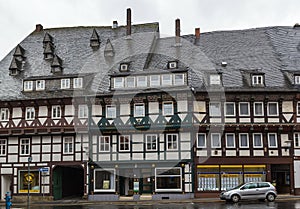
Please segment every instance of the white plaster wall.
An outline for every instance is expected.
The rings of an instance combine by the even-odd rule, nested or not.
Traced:
[[[43,154],[42,156],[42,160],[43,162],[47,162],[50,161],[50,154]]]
[[[42,143],[51,143],[51,137],[49,136],[43,136],[42,139]]]
[[[121,104],[120,107],[120,115],[129,115],[130,113],[130,104]]]
[[[191,146],[190,142],[181,142],[181,150],[191,150]]]
[[[191,153],[189,152],[181,152],[181,159],[191,159]]]
[[[226,150],[226,156],[236,156],[237,154],[235,150]]]
[[[63,156],[63,161],[74,161],[74,160],[73,156]]]
[[[132,142],[134,143],[139,142],[143,142],[143,134],[133,134],[132,137]]]
[[[179,153],[177,152],[167,152],[166,155],[166,159],[169,160],[175,160],[179,159]]]
[[[264,123],[265,121],[265,119],[263,118],[254,118],[254,123]]]
[[[18,153],[18,146],[16,145],[12,146],[11,144],[9,147],[8,145],[8,153],[10,154],[14,154]]]
[[[239,150],[239,156],[250,156],[250,151],[248,150]]]
[[[13,163],[18,162],[18,155],[9,155],[8,157],[8,161],[9,163]]]
[[[146,153],[146,160],[158,160],[158,154],[156,153]]]
[[[293,112],[293,101],[283,101],[282,104],[282,112]]]
[[[121,161],[126,160],[130,160],[130,154],[128,153],[119,153],[119,160]]]
[[[273,123],[279,123],[279,118],[268,118],[268,122]]]
[[[250,123],[251,119],[250,121],[250,118],[240,118],[240,123]]]
[[[73,116],[74,114],[74,106],[72,105],[65,105],[65,116]]]
[[[20,108],[13,108],[13,112],[12,117],[14,118],[18,118],[22,117],[22,109]]]
[[[269,150],[269,156],[278,156],[278,150]]]
[[[197,152],[197,156],[202,157],[206,157],[208,155],[207,150],[198,150]]]
[[[1,174],[13,174],[13,169],[11,168],[1,168]]]
[[[180,112],[187,112],[188,110],[188,105],[186,100],[184,101],[177,101],[177,105],[179,113]]]
[[[294,176],[295,184],[295,188],[300,188],[300,161],[297,160],[297,162],[295,159],[294,164]]]
[[[100,105],[92,105],[92,114],[93,116],[98,115],[102,115],[102,106]]]
[[[288,141],[288,134],[281,134],[281,145],[282,147],[286,147],[288,144],[284,142]]]
[[[61,154],[53,154],[52,156],[52,160],[55,161],[61,161]]]
[[[134,144],[132,145],[133,147],[132,148],[133,152],[138,152],[143,151],[143,144]]]
[[[48,110],[47,106],[40,106],[39,109],[38,116],[41,117],[47,116],[48,112]]]
[[[254,150],[253,153],[254,156],[264,156],[264,150]]]
[[[40,145],[32,145],[32,152],[35,153],[40,153]]]
[[[149,113],[159,113],[159,103],[157,102],[149,102]]]
[[[144,160],[143,153],[133,153],[132,158],[132,160]]]
[[[206,112],[206,105],[204,101],[194,101],[194,112]]]

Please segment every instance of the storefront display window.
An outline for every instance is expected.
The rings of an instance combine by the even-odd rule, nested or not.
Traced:
[[[29,192],[32,193],[39,193],[40,191],[40,190],[39,171],[30,171],[28,175],[28,171],[20,171],[19,174],[19,193],[27,193],[29,189]],[[28,187],[29,185],[29,188]]]
[[[235,187],[243,183],[243,178],[242,165],[221,165],[221,190],[227,190]]]
[[[97,192],[114,192],[115,190],[115,171],[114,169],[108,170],[99,169],[95,169],[94,174],[94,191]]]
[[[170,168],[172,169],[166,168],[156,168],[155,172],[156,182],[156,191],[164,192],[164,191],[168,192],[169,191],[182,191],[182,173],[181,168]]]
[[[244,181],[245,183],[249,182],[266,181],[266,171],[265,165],[244,165]]]
[[[219,175],[220,177],[219,166],[217,165],[198,165],[197,168],[198,187],[198,191],[218,191],[220,187],[220,180]]]

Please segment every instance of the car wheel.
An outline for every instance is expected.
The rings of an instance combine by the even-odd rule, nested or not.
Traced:
[[[233,196],[232,194],[231,200],[234,204],[235,203],[239,202],[240,198],[238,195],[234,194]]]
[[[269,202],[273,202],[275,199],[275,195],[271,193],[266,196],[268,197],[266,197]]]

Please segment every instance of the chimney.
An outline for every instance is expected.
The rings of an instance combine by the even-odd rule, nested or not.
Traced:
[[[43,30],[43,26],[40,24],[36,24],[36,27],[35,32],[41,32]]]
[[[117,21],[113,21],[113,29],[119,28],[118,27],[118,22]]]
[[[131,10],[129,7],[127,10],[127,31],[126,35],[129,36],[131,35]]]
[[[176,19],[175,24],[175,31],[176,39],[176,43],[180,43],[180,19]]]
[[[200,38],[200,28],[195,28],[195,34],[196,40],[199,40]]]

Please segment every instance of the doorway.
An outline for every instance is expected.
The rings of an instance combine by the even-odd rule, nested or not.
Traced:
[[[290,193],[290,172],[290,165],[286,164],[283,164],[279,165],[271,165],[271,172],[272,182],[275,182],[277,191],[279,194],[283,194]]]
[[[10,175],[2,175],[1,178],[1,200],[4,200],[5,196],[5,195],[8,191],[11,195],[12,176]]]
[[[142,169],[142,176],[141,180],[142,190],[142,194],[152,194],[152,170],[150,169]]]
[[[80,166],[56,166],[53,171],[53,194],[54,200],[57,200],[68,197],[68,198],[81,197],[83,196],[84,192],[84,171],[82,167]]]

